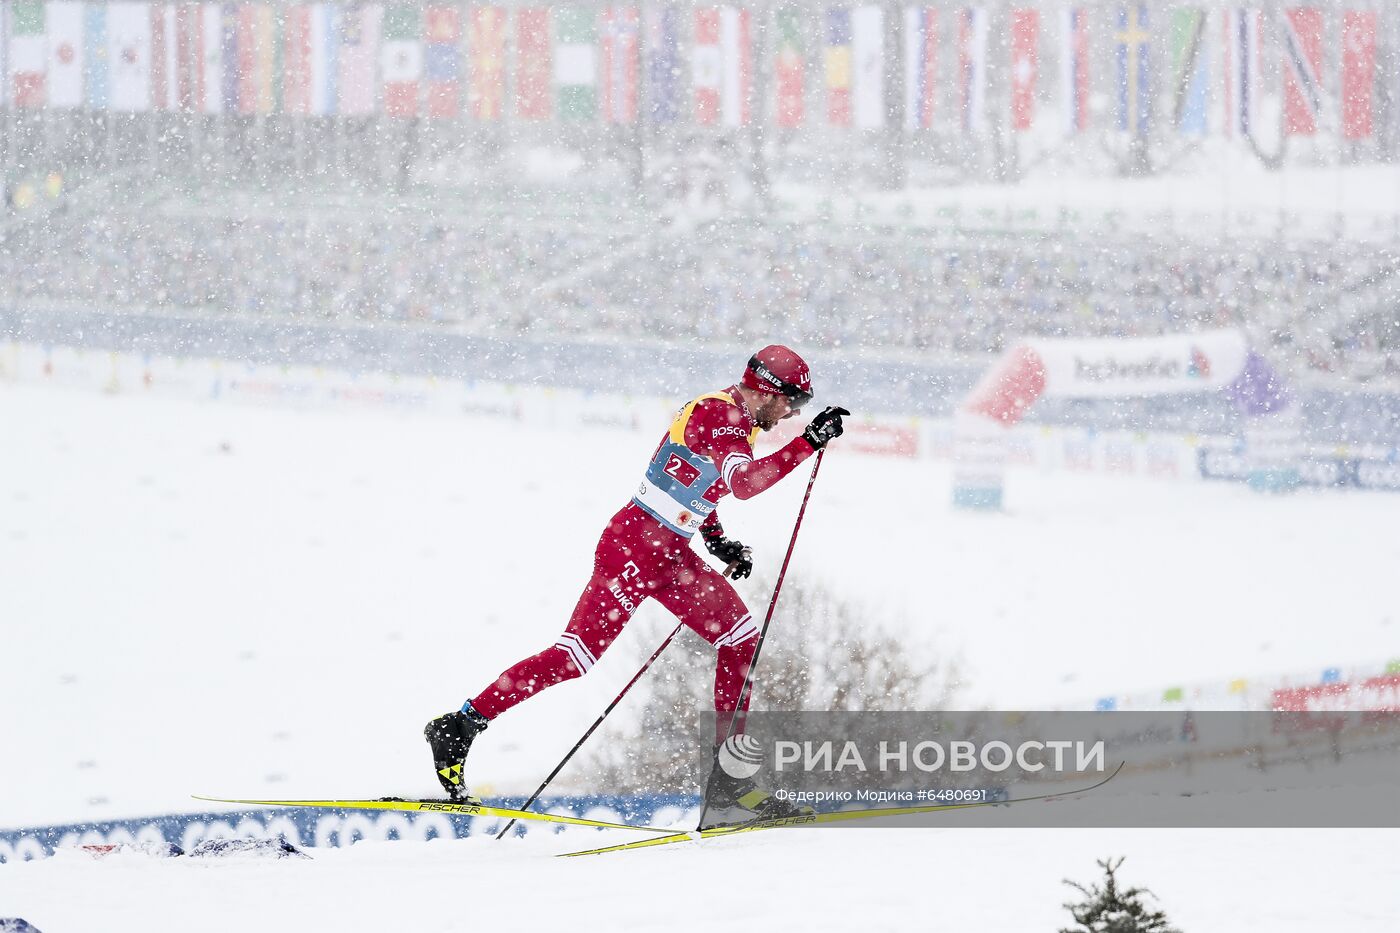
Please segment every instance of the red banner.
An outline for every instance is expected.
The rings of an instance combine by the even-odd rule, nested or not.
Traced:
[[[1344,15],[1342,61],[1342,120],[1344,137],[1352,140],[1370,137],[1373,132],[1373,94],[1376,52],[1377,13],[1366,11],[1348,11]]]
[[[1389,674],[1366,679],[1358,683],[1340,682],[1275,690],[1272,699],[1272,710],[1282,712],[1332,712],[1337,711],[1400,712],[1400,674]]]
[[[1039,33],[1039,11],[1032,9],[1019,9],[1012,12],[1011,70],[1012,92],[1012,112],[1013,128],[1018,131],[1030,130],[1034,117],[1036,80],[1038,67],[1037,48]]]

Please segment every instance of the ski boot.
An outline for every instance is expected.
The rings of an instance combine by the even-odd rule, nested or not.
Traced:
[[[438,779],[452,800],[462,800],[466,798],[466,787],[463,781],[463,771],[466,758],[473,741],[488,726],[489,721],[468,706],[464,710],[450,712],[435,718],[425,726],[424,735],[431,749]]]
[[[706,821],[710,826],[735,825],[759,821],[774,820],[810,815],[815,812],[812,808],[793,804],[758,786],[752,778],[736,778],[728,774],[717,761],[710,776],[705,795]]]

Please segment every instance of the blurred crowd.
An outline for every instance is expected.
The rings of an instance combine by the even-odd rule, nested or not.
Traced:
[[[59,234],[3,252],[0,273],[0,300],[18,303],[41,301],[78,303],[99,308],[212,312],[344,322],[429,321],[513,321],[532,282],[568,271],[585,244],[576,237],[543,230],[507,230],[406,222],[241,219],[156,215],[100,214],[68,222]]]
[[[1307,368],[1343,373],[1362,360],[1369,376],[1396,377],[1400,346],[1394,317],[1397,258],[1371,244],[1153,242],[1129,237],[1077,241],[1058,237],[843,230],[820,225],[715,224],[688,231],[605,218],[590,222],[457,217],[447,221],[433,212],[400,211],[385,216],[292,210],[259,218],[175,209],[75,213],[15,233],[0,252],[0,301],[243,315],[345,323],[419,322],[489,333],[568,333],[750,342],[773,337],[810,344],[973,356],[998,352],[1019,336],[1139,336],[1211,327],[1244,325],[1254,338]]]

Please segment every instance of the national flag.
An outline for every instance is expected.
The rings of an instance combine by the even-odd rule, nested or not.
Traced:
[[[1320,8],[1289,8],[1278,18],[1281,32],[1284,72],[1284,131],[1289,135],[1312,135],[1316,133],[1323,100],[1321,75],[1322,61],[1323,16]]]
[[[246,116],[256,113],[257,84],[257,72],[255,40],[255,5],[248,3],[239,3],[235,10],[236,56],[232,59],[236,64],[236,111]]]
[[[424,75],[427,85],[427,115],[431,118],[456,118],[460,113],[460,96],[461,76],[460,53],[461,24],[459,9],[454,6],[429,6],[425,11]],[[528,11],[520,10],[517,16],[522,16]]]
[[[844,8],[828,8],[826,15],[826,44],[824,56],[824,65],[827,105],[827,121],[830,125],[847,126],[851,123],[852,53],[851,18],[850,11]]]
[[[638,102],[639,38],[640,17],[636,7],[607,6],[603,12],[602,77],[603,109],[606,123],[629,124],[636,121]]]
[[[516,61],[515,100],[517,117],[526,120],[542,120],[551,116],[551,88],[553,63],[551,53],[550,30],[550,11],[547,7],[517,8],[516,15]],[[565,10],[566,17],[573,14],[571,10]]]
[[[852,109],[856,126],[867,129],[883,127],[886,110],[884,96],[884,49],[883,8],[876,6],[861,6],[853,10],[851,23],[853,72],[852,79]]]
[[[1376,58],[1377,14],[1373,11],[1349,10],[1344,13],[1342,36],[1342,129],[1345,139],[1354,140],[1370,137],[1373,132],[1373,98]]]
[[[267,3],[243,3],[238,6],[236,24],[236,54],[231,60],[237,64],[237,111],[243,115],[266,114],[273,110],[276,97],[275,83],[276,77],[277,36],[273,8]]]
[[[475,119],[488,121],[500,119],[503,115],[504,99],[506,11],[503,7],[482,6],[472,9],[469,15],[468,56],[471,77],[468,96]]]
[[[329,3],[319,3],[314,6],[310,26],[310,114],[317,116],[333,115],[337,112],[338,100],[339,58],[341,41],[343,9],[337,4]]]
[[[152,3],[150,7],[151,49],[151,107],[156,110],[175,110],[179,108],[178,91],[178,37],[175,5],[170,3]]]
[[[270,3],[254,4],[253,31],[254,63],[254,105],[256,113],[267,114],[274,111],[279,94],[277,84],[280,79],[279,63],[280,53],[280,33],[278,29],[277,15]]]
[[[568,120],[584,120],[594,118],[596,111],[596,23],[594,9],[583,6],[561,6],[553,9],[556,35],[553,66],[554,83],[557,89],[559,110],[562,117]]]
[[[386,115],[398,117],[412,117],[418,114],[419,87],[423,69],[423,54],[419,8],[415,5],[399,3],[388,6],[385,11],[383,25],[383,44],[381,50],[381,65],[383,108]]]
[[[1259,69],[1261,53],[1262,15],[1258,8],[1230,8],[1224,12],[1224,72],[1226,120],[1226,135],[1247,138],[1253,133],[1259,82]]]
[[[16,108],[43,108],[46,96],[45,79],[48,60],[48,54],[45,25],[45,7],[42,0],[13,0],[9,5],[8,68],[10,99]]]
[[[1088,128],[1090,120],[1089,101],[1090,92],[1089,63],[1088,13],[1084,7],[1070,7],[1060,11],[1061,21],[1060,67],[1064,117],[1067,134],[1072,136]]]
[[[223,61],[223,6],[216,2],[205,2],[198,7],[199,19],[195,57],[196,80],[195,101],[196,109],[205,114],[217,114],[223,111],[224,98],[223,91],[224,70]]]
[[[650,89],[648,101],[652,123],[673,123],[679,118],[680,108],[679,73],[680,65],[679,35],[681,18],[680,9],[670,4],[646,10],[648,34]]]
[[[776,98],[776,115],[778,126],[785,128],[795,128],[802,124],[804,116],[805,83],[804,76],[805,67],[800,14],[796,7],[783,7],[776,11],[777,43],[775,63]]]
[[[695,93],[695,123],[703,125],[711,125],[717,122],[719,117],[722,56],[720,45],[720,18],[718,8],[709,7],[695,9],[695,36],[692,51],[692,81]]]
[[[149,110],[151,105],[151,60],[152,40],[149,4],[134,2],[112,2],[107,5],[107,29],[110,69],[110,106],[112,110],[122,112],[140,112]]]
[[[200,38],[200,14],[198,4],[180,3],[175,5],[176,29],[175,67],[176,72],[175,107],[184,112],[191,112],[196,109],[198,88],[200,79],[199,66],[197,57]]]
[[[720,115],[722,124],[730,128],[748,124],[750,120],[750,104],[752,84],[752,48],[749,10],[730,6],[719,7],[720,19],[720,45],[722,66],[720,92]]]
[[[336,73],[336,60],[339,44],[339,5],[330,3],[298,4],[287,10],[283,43],[283,69],[282,90],[283,108],[288,113],[301,116],[321,116],[335,113],[336,103],[335,83]]]
[[[905,128],[911,130],[932,128],[934,115],[937,66],[937,7],[906,7],[904,32],[905,46]]]
[[[377,104],[377,66],[384,7],[379,4],[365,4],[358,7],[348,7],[341,11],[340,45],[337,51],[337,112],[342,115],[365,116],[375,113]]]
[[[283,43],[283,109],[286,113],[299,116],[307,116],[311,111],[311,22],[315,14],[315,8],[307,3],[288,7],[285,13]]]
[[[54,108],[68,109],[82,107],[84,99],[83,77],[84,71],[84,13],[83,2],[50,2],[47,7],[47,105]]]
[[[107,6],[88,3],[84,9],[83,76],[84,95],[87,107],[92,110],[106,110],[109,105],[109,72],[110,50],[107,33]]]
[[[1012,13],[1011,62],[1011,94],[1012,128],[1017,131],[1025,131],[1031,128],[1034,119],[1036,86],[1038,71],[1039,12],[1034,9],[1016,9]]]
[[[240,29],[238,4],[233,3],[223,3],[219,19],[221,32],[220,57],[222,68],[220,79],[221,112],[236,114],[239,110],[240,74],[241,63],[240,56]]]
[[[1118,30],[1115,35],[1118,70],[1118,128],[1137,136],[1146,136],[1150,128],[1152,101],[1150,84],[1149,23],[1146,3],[1135,3],[1118,7]]]
[[[986,61],[988,38],[988,17],[985,8],[966,7],[958,10],[958,92],[962,129],[965,134],[980,135],[985,131],[985,97],[987,81]]]
[[[1172,110],[1172,123],[1180,133],[1188,135],[1204,135],[1207,130],[1208,73],[1207,63],[1208,55],[1205,42],[1207,12],[1198,8],[1176,8],[1172,14],[1171,39],[1173,93]]]

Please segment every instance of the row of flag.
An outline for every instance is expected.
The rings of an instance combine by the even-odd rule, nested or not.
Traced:
[[[617,6],[519,7],[358,3],[95,2],[11,0],[0,7],[0,67],[6,104],[18,108],[358,116],[544,120],[559,118],[630,124],[642,119],[738,127],[761,115],[753,96],[755,13],[739,7]],[[906,129],[927,129],[943,121],[973,135],[986,131],[990,56],[1004,56],[1011,128],[1028,131],[1038,116],[1042,46],[1058,51],[1059,117],[1068,135],[1092,126],[1093,81],[1112,82],[1118,129],[1142,135],[1163,118],[1179,133],[1207,133],[1217,112],[1223,132],[1243,136],[1255,132],[1263,69],[1276,65],[1282,70],[1285,133],[1307,136],[1332,125],[1351,139],[1371,136],[1378,18],[1374,10],[1343,10],[1338,36],[1329,36],[1321,8],[1162,8],[1141,1],[1116,7],[1011,8],[997,24],[1007,39],[992,48],[991,10],[980,7],[903,7],[900,50],[889,49],[885,7],[779,8],[772,12],[773,120],[790,129],[820,119],[832,126],[885,127],[888,80],[901,79]],[[1090,27],[1112,30],[1113,63],[1093,61]],[[1341,62],[1336,81],[1323,73],[1328,60]],[[820,73],[820,88],[808,93],[811,73]],[[1337,55],[1325,55],[1328,41],[1341,44]],[[824,113],[807,113],[816,98]]]

